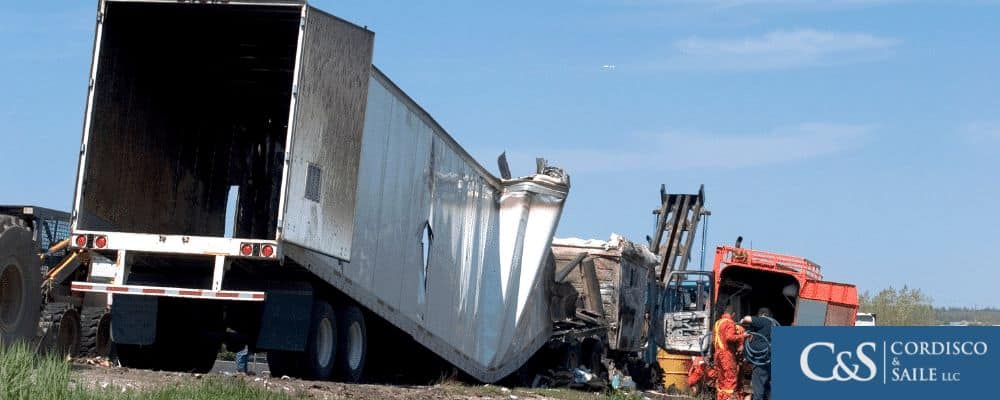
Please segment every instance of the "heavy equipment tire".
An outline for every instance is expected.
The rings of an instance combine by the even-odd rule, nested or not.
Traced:
[[[314,380],[329,380],[332,375],[335,365],[338,339],[337,318],[332,306],[325,301],[317,300],[313,304],[305,351],[278,351],[272,350],[267,352],[267,359],[270,371],[271,377],[280,377],[285,375]]]
[[[81,330],[79,355],[82,357],[108,357],[110,353],[110,321],[111,315],[105,307],[83,307],[81,314]]]
[[[72,356],[77,354],[80,341],[80,316],[77,310],[71,304],[54,302],[46,305],[42,315],[40,326],[44,332],[42,348],[44,353],[50,354],[59,357]]]
[[[355,383],[361,381],[367,359],[368,337],[366,324],[363,312],[357,306],[350,305],[339,308],[337,312],[338,322],[338,329],[335,372],[338,378],[348,382]]]
[[[38,332],[41,303],[41,294],[40,289],[42,281],[39,256],[31,232],[21,219],[7,215],[0,215],[0,345],[19,341],[35,341]]]

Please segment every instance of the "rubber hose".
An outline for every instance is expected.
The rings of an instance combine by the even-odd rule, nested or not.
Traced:
[[[748,332],[748,335],[745,340],[744,345],[744,352],[747,359],[752,364],[756,366],[762,366],[770,363],[770,344],[767,338],[761,334],[756,332]],[[752,339],[757,338],[764,342],[766,346],[761,350],[755,350],[750,344]]]

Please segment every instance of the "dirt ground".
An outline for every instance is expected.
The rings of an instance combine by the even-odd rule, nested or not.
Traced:
[[[197,374],[141,370],[78,362],[72,366],[80,384],[103,388],[111,387],[139,391],[148,390],[158,386],[183,384],[211,376],[227,379],[240,379],[251,384],[292,395],[313,399],[444,399],[449,400],[494,399],[501,400],[536,399],[556,399],[573,400],[606,399],[607,395],[564,389],[545,389],[509,388],[493,385],[474,385],[452,382],[423,386],[408,386],[336,383],[291,379],[271,378],[266,372],[252,376],[227,372],[214,372],[205,375]]]

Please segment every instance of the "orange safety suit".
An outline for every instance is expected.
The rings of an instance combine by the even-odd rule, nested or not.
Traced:
[[[735,356],[742,345],[744,334],[729,314],[725,313],[715,322],[713,331],[714,355],[716,378],[717,400],[726,400],[732,398],[738,387],[739,365]]]

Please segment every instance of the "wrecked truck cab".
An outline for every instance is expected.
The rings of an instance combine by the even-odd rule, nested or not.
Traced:
[[[761,307],[767,307],[779,323],[784,326],[825,325],[853,326],[858,307],[857,288],[850,284],[823,281],[820,266],[804,258],[736,247],[722,246],[717,248],[713,271],[678,271],[671,273],[664,291],[663,347],[667,352],[675,354],[705,354],[710,351],[712,323],[719,317],[720,306],[731,304],[736,309],[734,318],[756,314]],[[702,301],[699,296],[705,296],[709,300]]]
[[[852,326],[858,309],[857,288],[851,284],[824,281],[820,265],[801,257],[743,248],[722,246],[717,248],[714,267],[717,305],[732,304],[739,316],[756,314],[761,307],[769,308],[777,321],[783,325],[843,325]]]
[[[657,345],[669,353],[691,355],[706,354],[711,341],[709,332],[712,325],[712,300],[715,296],[711,271],[674,271],[669,274],[662,291],[662,325],[658,326],[664,331],[662,337],[655,337],[658,341]]]

